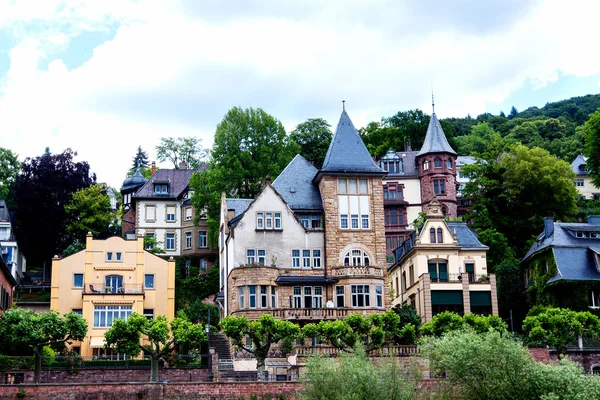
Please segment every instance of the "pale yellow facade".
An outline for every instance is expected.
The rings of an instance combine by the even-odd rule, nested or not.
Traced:
[[[51,299],[50,308],[61,313],[72,311],[80,312],[88,323],[88,332],[85,341],[72,343],[72,347],[79,347],[82,356],[94,356],[94,349],[102,349],[104,342],[104,335],[113,319],[127,317],[132,312],[153,316],[164,315],[171,321],[174,317],[175,295],[175,263],[172,258],[167,261],[144,250],[143,237],[139,236],[134,240],[126,240],[116,236],[105,240],[94,240],[90,233],[86,239],[86,249],[63,259],[54,258],[52,264]]]

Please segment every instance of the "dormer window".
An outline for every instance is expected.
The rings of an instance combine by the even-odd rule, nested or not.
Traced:
[[[168,194],[168,184],[164,183],[159,183],[161,184],[155,184],[154,187],[154,193],[157,194]]]
[[[441,158],[437,157],[434,160],[434,168],[442,168],[442,162]]]

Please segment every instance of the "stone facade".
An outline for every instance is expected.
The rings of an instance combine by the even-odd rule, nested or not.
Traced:
[[[457,203],[456,196],[457,192],[456,171],[456,156],[452,154],[444,154],[435,153],[431,154],[427,154],[417,158],[421,180],[421,197],[424,211],[429,211],[427,206],[435,197],[442,204],[442,214],[452,217],[457,217]],[[442,167],[435,167],[436,160],[441,160]],[[442,192],[439,181],[443,181],[444,189]],[[436,181],[438,182],[436,189]],[[449,161],[452,166],[449,166]]]

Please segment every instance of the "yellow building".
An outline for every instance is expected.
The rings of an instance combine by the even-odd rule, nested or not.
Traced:
[[[85,249],[77,253],[62,259],[55,257],[52,262],[51,309],[62,313],[73,311],[81,314],[88,323],[88,334],[83,342],[75,342],[71,346],[83,356],[107,354],[104,348],[104,334],[115,318],[127,318],[133,311],[150,317],[165,315],[171,321],[174,317],[175,283],[175,263],[172,258],[167,261],[144,250],[143,237],[139,236],[136,240],[125,240],[116,236],[105,240],[95,240],[88,233]]]

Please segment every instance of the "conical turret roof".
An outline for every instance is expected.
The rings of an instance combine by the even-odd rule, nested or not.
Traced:
[[[423,145],[417,155],[418,157],[428,153],[446,153],[457,154],[452,148],[448,142],[446,136],[436,115],[433,111],[424,141]]]

